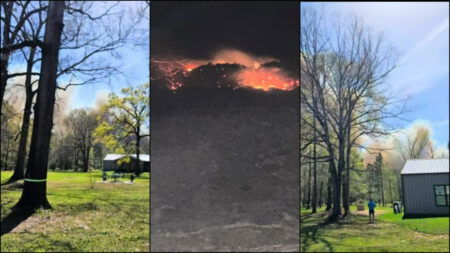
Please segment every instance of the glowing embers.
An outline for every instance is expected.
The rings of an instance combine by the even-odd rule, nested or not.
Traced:
[[[218,88],[227,87],[234,89],[241,87],[246,87],[268,91],[271,89],[288,90],[292,90],[299,86],[299,81],[291,78],[285,71],[273,64],[279,64],[279,60],[274,58],[254,56],[238,50],[230,49],[217,51],[209,60],[193,60],[189,59],[177,60],[172,60],[152,59],[152,78],[160,79],[165,81],[171,90],[176,90],[185,85],[214,86]]]
[[[261,67],[259,68],[246,68],[239,71],[235,74],[236,81],[238,82],[240,86],[249,87],[262,90],[267,91],[271,89],[288,90],[293,90],[299,85],[299,81],[292,79],[285,74],[280,68],[276,67]]]
[[[194,60],[170,60],[156,59],[152,59],[151,63],[152,62],[157,70],[152,72],[156,78],[162,79],[166,81],[168,86],[170,90],[175,90],[179,88],[184,85],[184,80],[189,74],[193,70],[199,66],[206,64],[206,61]]]

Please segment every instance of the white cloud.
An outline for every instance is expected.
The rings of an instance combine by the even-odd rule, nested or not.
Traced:
[[[361,18],[367,26],[371,27],[376,32],[383,32],[387,41],[389,42],[404,55],[400,60],[401,64],[397,69],[393,71],[389,78],[389,83],[396,92],[403,95],[410,95],[419,93],[436,85],[441,81],[443,77],[448,76],[449,62],[448,56],[449,34],[449,3],[443,2],[439,3],[435,2],[358,2],[341,2],[325,4],[329,15],[336,11],[343,14],[352,13]]]
[[[422,39],[414,45],[402,59],[402,62],[408,60],[415,55],[417,50],[423,50],[424,47],[428,48],[432,45],[435,40],[439,39],[440,36],[445,36],[446,34],[448,38],[449,22],[449,18],[448,16],[433,29]]]
[[[449,121],[448,119],[447,120],[437,121],[439,122],[434,122],[431,124],[435,127],[438,127],[449,126]]]

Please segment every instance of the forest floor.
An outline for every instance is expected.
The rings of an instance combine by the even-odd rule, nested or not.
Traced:
[[[300,252],[413,252],[449,252],[449,217],[409,219],[402,219],[402,215],[394,215],[392,208],[382,207],[376,209],[376,220],[374,224],[368,224],[368,217],[364,214],[356,214],[356,207],[352,207],[353,214],[335,224],[323,224],[326,214],[322,208],[317,214],[310,214],[309,210],[301,209]]]
[[[11,212],[11,208],[20,199],[23,181],[1,186],[1,215],[2,223],[1,252],[24,251],[28,252],[71,251],[79,252],[83,251],[92,252],[98,252],[102,251],[111,252],[149,251],[150,233],[148,225],[150,221],[149,198],[150,194],[149,189],[150,178],[149,173],[144,173],[132,183],[101,183],[101,171],[89,172],[91,173],[73,172],[48,172],[48,178],[47,191],[48,199],[53,208],[49,210],[39,210],[8,232],[4,233],[3,222]],[[1,171],[1,183],[5,182],[13,173],[8,171]],[[125,182],[130,179],[120,179]]]

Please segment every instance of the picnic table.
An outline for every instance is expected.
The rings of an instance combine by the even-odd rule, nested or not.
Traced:
[[[122,177],[122,174],[118,173],[113,173],[111,176],[111,177],[114,181],[115,182],[116,182],[119,180],[117,179]]]

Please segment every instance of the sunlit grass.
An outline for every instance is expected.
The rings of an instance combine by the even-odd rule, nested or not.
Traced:
[[[375,224],[368,224],[368,218],[360,215],[353,215],[335,224],[322,224],[326,217],[324,212],[320,212],[316,214],[310,214],[310,210],[301,212],[301,228],[300,247],[302,252],[449,252],[449,218],[402,219],[402,215],[396,215],[392,213],[392,209],[388,207],[378,207],[378,211],[382,210],[386,213],[378,215]],[[356,206],[350,209],[355,210]]]
[[[149,223],[150,216],[149,189],[149,173],[144,173],[140,178],[136,178],[133,184],[115,183],[101,183],[101,171],[91,172],[92,173],[70,172],[48,172],[48,198],[53,210],[40,210],[17,227],[11,232],[1,237],[1,251],[98,251],[148,251],[150,238]],[[1,197],[2,221],[10,212],[10,208],[20,199],[21,189],[13,186],[2,186]],[[9,178],[12,172],[1,172],[1,179],[2,183]],[[121,181],[129,181],[128,177]]]

